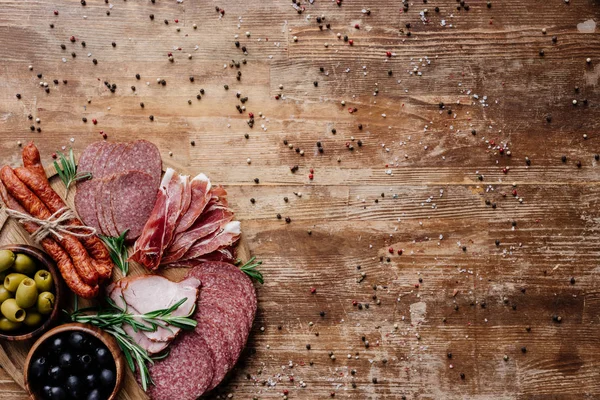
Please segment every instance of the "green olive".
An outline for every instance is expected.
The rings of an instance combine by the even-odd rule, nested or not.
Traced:
[[[30,257],[25,254],[17,253],[13,268],[16,272],[25,274],[30,275],[34,274],[37,269],[35,261]]]
[[[19,307],[24,308],[29,308],[35,305],[38,297],[38,291],[34,280],[30,278],[26,278],[19,285],[15,295],[16,302]]]
[[[5,288],[4,286],[0,286],[0,304],[6,300],[13,297],[13,293],[12,293]]]
[[[12,331],[16,330],[21,326],[21,322],[15,322],[11,321],[6,318],[0,318],[0,331]]]
[[[44,315],[51,313],[54,307],[55,302],[55,298],[53,294],[49,292],[43,292],[39,294],[37,301],[37,308],[38,312]]]
[[[23,322],[26,326],[31,327],[36,327],[40,325],[41,325],[43,318],[41,314],[35,311],[27,311],[27,314]]]
[[[53,285],[53,280],[52,276],[50,272],[46,270],[38,270],[35,275],[34,278],[38,290],[42,292],[51,290]]]
[[[4,287],[8,290],[12,292],[15,292],[22,281],[27,278],[27,276],[23,274],[19,273],[11,273],[5,277],[4,283]]]
[[[18,306],[16,300],[11,298],[4,301],[0,307],[1,313],[9,320],[13,322],[22,322],[26,316],[26,312],[22,308]]]
[[[3,250],[0,250],[0,271],[4,271],[12,267],[15,261],[15,254],[10,250],[5,250],[7,249]]]

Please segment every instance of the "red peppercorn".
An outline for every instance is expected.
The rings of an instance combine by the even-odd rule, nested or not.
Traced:
[[[93,124],[96,125],[97,124],[97,120],[96,119],[92,119]]]
[[[355,29],[360,29],[360,25],[359,24],[355,24],[354,28],[355,26]]]
[[[403,249],[399,249],[397,252],[398,255],[402,255],[403,253]]]
[[[311,167],[309,171],[312,175],[314,173],[314,169],[312,168]]]
[[[287,396],[289,393],[290,392],[286,389],[284,389],[283,392],[283,394]]]
[[[351,38],[348,42],[350,46],[351,45],[352,46],[353,45],[353,41]]]
[[[168,54],[169,57],[173,55],[172,54],[170,51]]]
[[[102,134],[103,138],[103,139],[107,139],[107,134]]]
[[[102,129],[100,132],[99,130],[99,134],[102,134],[100,135],[104,134],[104,132]]]
[[[275,98],[277,100],[279,100],[280,96],[278,95],[276,95]]]
[[[356,300],[353,300],[352,302],[353,306],[357,306],[357,304],[358,304]]]
[[[502,170],[504,174],[507,174],[508,171],[507,168],[503,168]]]
[[[70,36],[69,40],[72,42],[75,42],[76,40],[77,39],[73,36]]]
[[[220,9],[221,16],[222,15],[226,14],[225,13],[225,10],[224,9]]]
[[[414,284],[415,289],[416,288],[419,288],[421,286],[419,285],[421,284],[418,283]]]
[[[499,149],[499,153],[502,154],[504,153],[504,148],[502,147],[500,148]]]
[[[512,191],[512,195],[516,197],[517,195],[517,190],[515,189]]]
[[[289,376],[289,380],[290,382],[294,382],[294,377],[293,376]]]
[[[52,153],[52,158],[55,159],[57,158],[57,154],[56,153]]]
[[[180,21],[177,19],[175,19],[174,22],[177,23]]]
[[[316,293],[316,289],[315,287],[311,287],[310,292],[312,293],[310,294],[314,294]]]
[[[248,114],[249,118],[253,118],[252,119],[254,118],[254,114],[251,112]]]
[[[386,55],[388,58],[393,56],[392,55],[392,54],[389,50],[388,52],[387,50]]]
[[[313,180],[314,176],[315,175],[311,173],[311,174],[308,175],[309,179],[312,180]]]
[[[389,248],[388,250],[391,255],[392,253],[393,255],[394,251],[393,247],[389,247]]]

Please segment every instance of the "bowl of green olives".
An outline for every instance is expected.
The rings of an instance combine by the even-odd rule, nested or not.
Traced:
[[[112,336],[98,328],[88,324],[74,323],[68,323],[54,328],[46,332],[34,343],[27,356],[24,367],[24,382],[31,399],[36,400],[114,400],[122,385],[126,368],[124,357],[116,341]]]
[[[59,315],[59,307],[62,291],[59,271],[50,257],[39,249],[28,245],[9,245],[0,247],[0,339],[15,341],[25,340],[38,336],[45,331],[55,322]]]

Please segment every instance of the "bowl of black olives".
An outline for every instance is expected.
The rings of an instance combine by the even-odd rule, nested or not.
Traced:
[[[39,338],[32,347],[28,354],[24,367],[24,378],[26,389],[33,400],[111,400],[115,398],[122,384],[124,376],[124,359],[121,351],[114,338],[100,329],[87,324],[69,323],[52,329]]]
[[[60,274],[53,260],[45,253],[37,248],[27,245],[9,245],[0,247],[0,339],[15,341],[30,339],[38,336],[49,328],[57,319],[59,315],[62,287]]]

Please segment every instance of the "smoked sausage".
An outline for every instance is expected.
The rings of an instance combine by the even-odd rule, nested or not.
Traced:
[[[40,154],[37,148],[31,140],[23,149],[22,154],[23,166],[26,168],[39,174],[46,179],[46,173],[41,162]]]
[[[72,260],[63,248],[53,239],[47,237],[41,241],[41,245],[46,252],[56,263],[62,276],[70,290],[80,297],[88,299],[98,296],[99,288],[97,285],[92,287],[81,280],[74,267]],[[13,197],[8,194],[4,185],[0,181],[0,195],[6,207],[26,214],[26,211]],[[26,231],[31,234],[37,230],[38,226],[30,221],[23,224]]]
[[[52,214],[40,199],[28,189],[26,185],[17,177],[11,167],[5,165],[0,171],[0,178],[5,186],[9,194],[13,196],[22,207],[31,215],[36,218],[43,219],[48,219]],[[91,259],[82,244],[74,236],[67,234],[63,234],[59,242],[70,255],[76,270],[83,281],[91,286],[97,285],[99,276],[96,270],[92,264]]]
[[[42,176],[28,168],[16,168],[14,171],[16,175],[47,207],[51,213],[53,213],[66,206],[61,197],[53,190],[45,176]],[[81,242],[88,252],[92,259],[92,264],[95,268],[101,280],[105,280],[110,278],[112,272],[113,264],[108,251],[100,239],[94,236],[80,238]],[[83,226],[83,224],[78,218],[73,218],[67,222],[73,225]]]

